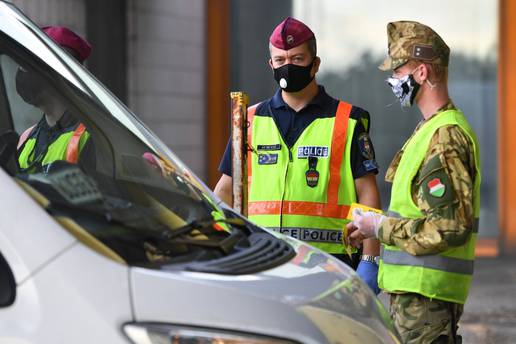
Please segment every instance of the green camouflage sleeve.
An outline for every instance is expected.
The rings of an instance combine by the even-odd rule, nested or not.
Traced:
[[[447,126],[439,129],[431,139],[430,147],[421,167],[412,184],[412,195],[415,203],[423,213],[423,217],[417,219],[397,218],[389,217],[384,220],[379,231],[379,238],[383,243],[396,246],[413,255],[435,254],[444,251],[450,247],[459,246],[466,242],[473,228],[474,222],[473,193],[473,181],[475,177],[475,166],[473,148],[467,137],[458,126]]]

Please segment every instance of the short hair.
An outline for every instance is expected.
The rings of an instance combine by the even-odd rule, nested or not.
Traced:
[[[312,58],[315,58],[317,55],[317,44],[315,36],[311,38],[307,41],[308,45],[308,48]]]
[[[439,64],[435,64],[427,62],[422,60],[416,59],[412,59],[407,62],[412,62],[412,64],[418,64],[416,65],[424,64],[427,68],[429,71],[429,77],[428,77],[431,82],[446,82],[448,77],[448,67]]]

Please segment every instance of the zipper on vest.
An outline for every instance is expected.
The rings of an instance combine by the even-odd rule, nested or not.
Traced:
[[[285,172],[283,185],[284,185],[282,193],[280,208],[280,229],[283,228],[283,208],[285,193],[287,186],[287,178],[288,174],[289,166],[293,161],[293,159],[291,147],[287,147],[288,149],[289,158],[289,162],[287,165]]]

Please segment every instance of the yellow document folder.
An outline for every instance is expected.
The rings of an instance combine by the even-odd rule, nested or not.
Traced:
[[[353,217],[352,215],[354,210],[354,209],[358,208],[362,209],[363,212],[372,211],[381,214],[383,214],[382,210],[381,210],[363,205],[358,203],[352,203],[350,206],[346,219],[352,221]],[[347,254],[348,254],[351,259],[351,255],[354,251],[354,250],[349,244],[349,243],[347,239],[348,233],[346,226],[344,226],[343,230],[342,241]]]
[[[352,203],[350,206],[346,219],[351,220],[353,219],[353,213],[354,209],[358,208],[362,209],[363,212],[371,211],[376,213],[383,214],[383,211],[375,208],[370,207],[357,203]]]

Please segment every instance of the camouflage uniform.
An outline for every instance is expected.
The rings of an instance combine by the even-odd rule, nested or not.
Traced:
[[[464,244],[472,231],[474,224],[474,214],[472,193],[475,174],[475,165],[473,146],[461,129],[455,126],[445,126],[437,130],[433,136],[426,156],[412,185],[412,195],[414,202],[425,216],[417,219],[395,218],[389,217],[384,220],[379,231],[379,239],[383,243],[399,247],[413,255],[423,255],[439,253],[451,247]],[[405,342],[410,343],[431,342],[430,338],[434,339],[440,336],[449,337],[444,339],[443,343],[451,342],[451,312],[455,312],[455,320],[457,324],[464,306],[438,300],[431,300],[418,294],[391,294],[391,313],[396,327]],[[437,176],[449,191],[444,197],[434,197],[429,193],[427,182]],[[403,152],[399,151],[393,160],[386,174],[386,181],[392,182]],[[436,113],[454,108],[453,103],[449,103]]]
[[[446,343],[454,343],[452,335],[452,312],[454,312],[454,318],[457,323],[463,311],[462,305],[447,302],[435,299],[432,300],[419,294],[409,293],[404,294],[391,294],[390,307],[390,314],[396,329],[400,335],[404,343],[412,344],[427,343],[437,344]],[[456,341],[460,344],[460,338]]]
[[[449,248],[464,244],[472,231],[474,223],[474,215],[472,191],[475,174],[475,164],[473,146],[461,129],[456,126],[447,126],[439,128],[432,138],[426,155],[412,186],[412,195],[414,202],[425,216],[417,219],[401,219],[389,217],[383,222],[379,232],[379,238],[384,243],[397,246],[413,255],[436,254]],[[446,193],[444,197],[435,197],[430,194],[426,182],[437,176],[446,187],[454,192]],[[385,180],[391,184],[403,152],[399,151],[396,155],[387,171]],[[436,113],[454,108],[453,103],[449,103]]]
[[[413,219],[388,217],[382,222],[378,235],[381,242],[388,245],[394,245],[413,255],[426,255],[440,253],[451,247],[462,245],[466,242],[473,230],[474,222],[473,191],[476,171],[473,145],[465,134],[458,126],[451,125],[439,128],[434,134],[425,157],[412,183],[412,198],[423,214],[422,218]],[[391,294],[390,312],[395,326],[401,336],[404,343],[454,343],[453,331],[463,311],[463,305],[425,297],[414,293]],[[449,49],[442,39],[430,28],[419,23],[406,21],[388,23],[389,55],[379,68],[383,70],[394,70],[412,59],[447,67],[449,59]],[[440,197],[431,194],[427,183],[437,177],[450,192]],[[386,181],[392,183],[403,152],[399,151],[395,156],[386,174]],[[450,101],[432,116],[444,111],[454,109],[454,104]],[[424,122],[416,128],[415,133]]]

